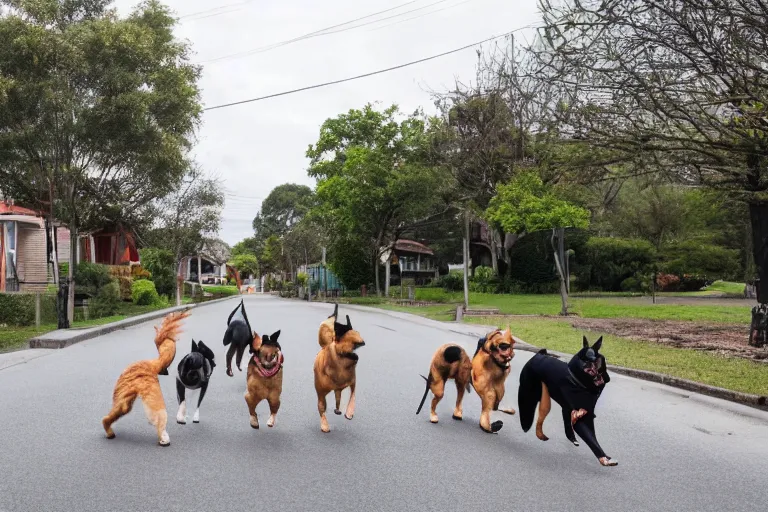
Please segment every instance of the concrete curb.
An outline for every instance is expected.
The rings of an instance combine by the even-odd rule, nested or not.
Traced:
[[[95,338],[99,336],[161,318],[172,312],[200,307],[242,297],[240,294],[204,302],[172,307],[140,315],[104,325],[84,329],[79,334],[77,330],[56,330],[31,339],[28,341],[30,349],[62,349],[83,341]]]
[[[743,393],[671,376],[666,374],[623,367],[609,364],[608,369],[615,373],[672,387],[752,407],[761,410],[768,411],[768,396]],[[402,319],[407,316],[421,321],[416,323],[425,324],[424,320],[445,325],[457,325],[467,326],[473,324],[464,324],[441,322],[405,312],[393,312],[369,306],[345,304],[346,308],[382,312],[386,314],[397,313],[397,315],[389,315]],[[515,336],[515,348],[520,350],[537,353],[543,347],[536,347]],[[548,350],[549,354],[564,359],[569,360],[573,355]],[[478,325],[478,329],[469,329],[481,337],[486,331],[479,332],[482,326]],[[450,332],[459,332],[451,329]]]

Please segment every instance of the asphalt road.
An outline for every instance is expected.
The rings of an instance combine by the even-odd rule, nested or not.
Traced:
[[[139,359],[155,357],[153,322],[103,336],[0,371],[0,511],[254,511],[508,510],[529,511],[767,510],[768,506],[768,414],[617,375],[611,381],[598,404],[596,424],[601,445],[620,463],[616,468],[602,468],[584,443],[576,449],[563,436],[556,403],[544,429],[551,438],[546,444],[520,429],[518,416],[497,415],[506,423],[497,436],[479,430],[479,398],[473,393],[465,397],[464,422],[450,419],[456,389],[451,386],[439,408],[440,424],[429,424],[427,408],[415,416],[431,354],[439,344],[455,340],[471,351],[476,339],[426,321],[415,322],[377,312],[340,308],[368,342],[359,350],[357,411],[352,421],[330,414],[331,434],[320,433],[311,365],[317,352],[317,325],[332,311],[328,305],[299,303],[260,297],[247,297],[246,305],[253,327],[262,334],[280,329],[285,359],[283,401],[275,428],[267,429],[268,407],[264,401],[258,408],[262,429],[251,430],[244,398],[245,372],[226,377],[222,340],[227,316],[237,301],[229,301],[195,309],[187,321],[175,363],[189,350],[192,335],[215,349],[218,364],[201,410],[201,424],[176,425],[175,366],[161,382],[169,414],[170,447],[160,447],[140,405],[115,424],[116,440],[106,440],[100,421],[110,407],[114,382],[125,366]],[[517,351],[503,404],[517,408],[518,371],[531,354]]]

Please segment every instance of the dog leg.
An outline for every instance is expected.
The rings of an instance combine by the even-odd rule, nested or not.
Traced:
[[[327,409],[326,395],[320,393],[322,392],[318,390],[318,409],[320,416],[320,420],[321,431],[325,433],[330,432],[330,428],[326,416],[326,407]]]
[[[463,399],[466,389],[466,383],[456,379],[457,395],[456,406],[453,413],[452,418],[461,421],[463,418],[463,414],[462,403]]]
[[[125,415],[131,411],[134,402],[136,398],[135,394],[128,397],[121,397],[116,400],[111,411],[102,419],[103,428],[104,428],[108,439],[113,439],[116,435],[110,426],[121,417]]]
[[[594,454],[598,459],[601,465],[606,466],[614,466],[619,465],[617,461],[607,456],[597,441],[594,429],[594,425],[592,416],[588,414],[575,422],[574,429],[579,436],[585,441]]]
[[[443,398],[444,394],[445,381],[440,378],[436,380],[433,380],[430,387],[432,392],[434,396],[431,403],[430,418],[430,422],[434,424],[438,422],[438,417],[436,412],[436,408],[439,403]]]
[[[496,421],[491,423],[490,419],[491,411],[495,402],[495,397],[492,391],[482,396],[482,410],[480,420],[480,426],[482,430],[488,433],[497,433],[503,426],[503,421]]]
[[[543,441],[547,441],[549,439],[543,432],[543,423],[551,409],[551,398],[547,386],[542,382],[542,392],[539,404],[537,421],[536,426],[536,434],[537,438]]]
[[[232,360],[237,350],[237,346],[233,343],[232,343],[229,348],[226,355],[226,360],[227,364],[226,373],[228,376],[233,377],[233,373],[231,365],[232,364]]]
[[[198,401],[196,410],[193,417],[193,423],[199,423],[200,406],[202,402],[208,387],[208,382],[203,382],[200,389]]]
[[[337,415],[341,415],[342,413],[340,409],[341,402],[341,398],[342,390],[339,389],[334,391],[335,397],[335,406],[334,413]]]
[[[178,424],[186,424],[186,405],[185,396],[186,388],[177,377],[176,382],[177,394],[177,398],[179,405],[176,420]]]
[[[562,408],[562,415],[564,426],[566,438],[573,443],[576,447],[580,446],[580,445],[575,435],[571,421],[571,417],[569,409]]]
[[[250,417],[250,423],[251,427],[255,429],[259,429],[259,424],[257,415],[255,409],[258,402],[254,396],[253,398],[247,390],[244,395],[245,400],[247,404]]]
[[[276,419],[276,415],[279,409],[280,405],[280,400],[279,396],[273,396],[268,399],[270,408],[270,416],[267,425],[270,428],[274,426]]]
[[[353,383],[349,386],[351,391],[349,402],[346,409],[345,416],[346,419],[351,420],[353,419],[355,408],[355,396],[356,382],[351,382]]]
[[[161,391],[158,382],[150,387],[146,392],[141,394],[141,397],[148,420],[156,429],[158,437],[158,443],[162,446],[170,446],[170,439],[166,429],[167,423],[167,413]]]

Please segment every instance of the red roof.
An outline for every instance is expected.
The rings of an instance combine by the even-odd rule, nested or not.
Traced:
[[[15,215],[25,215],[36,216],[40,215],[36,211],[13,204],[13,205],[6,201],[2,201],[4,202],[0,202],[0,215],[14,214]]]
[[[395,243],[394,249],[397,251],[401,251],[419,253],[430,255],[434,254],[432,250],[425,245],[415,241],[403,239],[398,239]]]

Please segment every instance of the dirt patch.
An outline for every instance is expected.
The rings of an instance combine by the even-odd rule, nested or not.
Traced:
[[[735,325],[707,324],[673,321],[657,321],[638,319],[597,319],[575,318],[568,321],[575,328],[597,331],[625,338],[658,343],[679,348],[688,348],[720,354],[726,356],[748,359],[768,364],[768,347],[757,348],[748,344],[749,331],[747,326]]]

